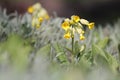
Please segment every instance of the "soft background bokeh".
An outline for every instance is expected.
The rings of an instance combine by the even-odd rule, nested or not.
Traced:
[[[96,22],[96,24],[101,24],[112,23],[116,21],[120,16],[120,0],[0,0],[0,6],[3,8],[7,8],[9,14],[10,13],[16,11],[18,11],[20,13],[25,13],[27,8],[31,5],[37,2],[40,2],[44,8],[45,7],[47,9],[50,15],[54,15],[53,14],[55,11],[57,15],[61,17],[69,17],[74,14],[80,15],[82,17],[88,20]]]

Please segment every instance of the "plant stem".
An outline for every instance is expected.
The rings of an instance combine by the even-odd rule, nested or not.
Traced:
[[[119,64],[120,62],[120,44],[118,44],[118,50],[119,60]]]

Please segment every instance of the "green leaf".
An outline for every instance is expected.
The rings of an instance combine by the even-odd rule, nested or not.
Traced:
[[[80,48],[80,52],[83,52],[85,50],[86,46],[87,45],[82,45]]]
[[[109,67],[115,72],[116,72],[119,65],[118,62],[115,57],[114,57],[109,53],[105,52],[106,55],[108,59]]]
[[[67,62],[67,58],[64,52],[60,52],[58,53],[57,53],[56,57],[59,61],[60,62],[62,63]]]
[[[70,48],[66,47],[64,47],[68,53],[72,54],[72,50]]]
[[[53,43],[54,50],[55,48],[56,53],[63,52],[64,50],[62,45],[57,43],[55,43],[54,45]]]
[[[99,45],[94,44],[92,46],[92,54],[93,60],[92,61],[94,62],[91,62],[95,65],[99,65],[98,66],[104,67],[108,66],[108,62],[106,61],[108,61],[104,51],[98,46]]]
[[[82,66],[84,67],[82,68],[88,69],[86,68],[90,68],[91,64],[91,62],[88,58],[87,60],[87,56],[86,58],[87,54],[83,54],[80,58],[79,64]]]
[[[98,62],[101,63],[106,66],[110,66],[108,67],[112,69],[112,71],[116,72],[118,65],[118,63],[116,59],[110,54],[106,52],[99,47],[97,47],[99,46],[94,44],[92,47],[92,51],[95,57],[97,55],[96,59],[95,59],[97,62],[98,64]]]
[[[109,41],[109,38],[107,37],[101,40],[97,43],[98,46],[103,49],[104,48],[106,47]]]
[[[107,61],[107,58],[104,52],[98,45],[94,44],[92,46],[92,52],[94,56],[98,54],[105,58]]]
[[[94,55],[94,64],[98,66],[99,67],[108,67],[109,65],[107,59],[104,58],[106,57],[104,57],[99,54],[98,53],[95,57]]]
[[[79,59],[85,54],[85,51],[86,45],[80,45],[82,46],[77,48],[79,48],[79,52],[77,53],[76,58]]]
[[[54,43],[55,53],[56,51],[56,56],[57,60],[61,63],[65,63],[68,62],[67,57],[64,50],[64,47],[61,47],[63,46],[57,43],[55,45]]]

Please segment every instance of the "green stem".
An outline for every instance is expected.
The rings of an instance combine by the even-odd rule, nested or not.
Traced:
[[[75,52],[73,51],[74,49],[74,37],[72,37],[72,54]]]

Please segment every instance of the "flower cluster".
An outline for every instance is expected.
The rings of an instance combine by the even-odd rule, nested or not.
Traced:
[[[66,18],[62,24],[62,27],[65,31],[64,38],[68,39],[73,38],[74,38],[75,33],[78,33],[80,36],[80,40],[84,40],[85,38],[84,34],[85,32],[83,29],[84,24],[86,27],[87,25],[90,30],[93,29],[94,25],[94,22],[90,22],[84,19],[80,19],[80,17],[76,15],[72,15],[74,16],[71,16],[71,19],[67,18]]]
[[[44,19],[45,20],[49,19],[49,16],[46,10],[38,3],[34,4],[34,5],[29,7],[28,10],[29,13],[32,14],[32,26],[36,28],[40,28],[40,26]]]

